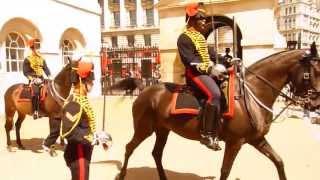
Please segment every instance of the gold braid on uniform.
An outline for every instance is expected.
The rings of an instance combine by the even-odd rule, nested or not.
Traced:
[[[92,142],[93,138],[93,133],[96,132],[96,127],[95,114],[93,110],[93,109],[90,104],[87,96],[78,94],[74,94],[74,101],[80,104],[81,107],[86,114],[88,119],[88,122],[90,133],[88,136],[84,137],[91,142]]]
[[[200,56],[202,62],[197,67],[198,71],[207,73],[211,63],[208,51],[208,48],[205,37],[200,33],[200,32],[187,30],[183,33],[186,35],[191,39],[196,48],[196,49]]]
[[[44,60],[41,56],[35,55],[29,55],[27,59],[29,60],[31,68],[32,68],[37,76],[41,77],[43,74],[43,68]]]

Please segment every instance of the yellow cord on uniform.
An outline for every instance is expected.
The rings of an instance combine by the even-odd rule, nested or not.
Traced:
[[[31,67],[34,71],[37,76],[42,76],[43,74],[43,68],[44,60],[41,56],[37,55],[31,55],[26,58],[30,61],[29,62]]]
[[[202,61],[197,68],[198,68],[199,71],[208,73],[208,69],[210,65],[210,59],[208,51],[208,48],[205,37],[200,33],[201,32],[187,30],[183,33],[186,35],[191,39],[196,48],[196,49],[200,56]]]
[[[82,108],[84,113],[87,115],[89,128],[90,133],[89,134],[86,138],[90,141],[94,140],[93,139],[93,133],[96,132],[96,122],[95,120],[96,116],[91,105],[90,104],[87,96],[75,93],[74,96],[74,101],[80,104],[81,108]]]

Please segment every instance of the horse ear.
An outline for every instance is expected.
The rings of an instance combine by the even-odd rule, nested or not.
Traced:
[[[71,64],[72,61],[70,56],[67,56],[68,63]]]

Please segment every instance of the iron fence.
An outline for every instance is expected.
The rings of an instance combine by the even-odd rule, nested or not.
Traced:
[[[102,77],[101,82],[102,86],[102,94],[107,95],[121,95],[124,93],[109,89],[112,85],[121,80],[125,78],[131,77],[141,79],[145,86],[149,86],[158,83],[160,76],[159,67],[160,69],[160,55],[158,47],[130,47],[126,48],[112,48],[102,49],[101,56],[101,67]],[[136,95],[140,92],[135,90],[134,95]]]

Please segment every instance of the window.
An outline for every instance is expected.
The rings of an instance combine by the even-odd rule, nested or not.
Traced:
[[[144,37],[145,46],[151,46],[151,35],[149,34],[145,34]]]
[[[289,10],[289,14],[293,13],[292,12],[292,8],[290,6]]]
[[[154,25],[154,12],[153,8],[149,9],[146,9],[146,25],[150,26],[153,25]]]
[[[285,19],[285,25],[287,28],[287,19]]]
[[[288,22],[289,24],[289,28],[291,28],[291,20],[290,18]]]
[[[25,44],[23,40],[22,36],[16,33],[9,33],[6,38],[6,64],[7,72],[21,72],[23,68],[23,64],[25,48]]]
[[[113,47],[115,47],[113,48],[118,47],[118,40],[117,36],[113,36],[112,38],[111,36],[112,46]]]
[[[68,63],[68,57],[70,57],[71,58],[73,54],[74,49],[75,49],[70,40],[64,40],[62,46],[62,55],[63,63],[66,64]]]
[[[119,11],[115,11],[114,13],[113,11],[114,19],[114,25],[115,27],[119,27],[120,25],[120,12]]]
[[[128,35],[127,37],[128,45],[129,47],[133,47],[135,42],[134,36],[132,35]]]
[[[136,26],[137,22],[136,24],[136,10],[131,10],[130,12],[129,10],[130,22],[130,26]]]
[[[296,13],[296,7],[293,7],[293,13]]]
[[[285,15],[288,15],[288,9],[286,7],[285,11]]]
[[[120,2],[120,0],[112,0],[112,3],[116,3],[119,4]]]

